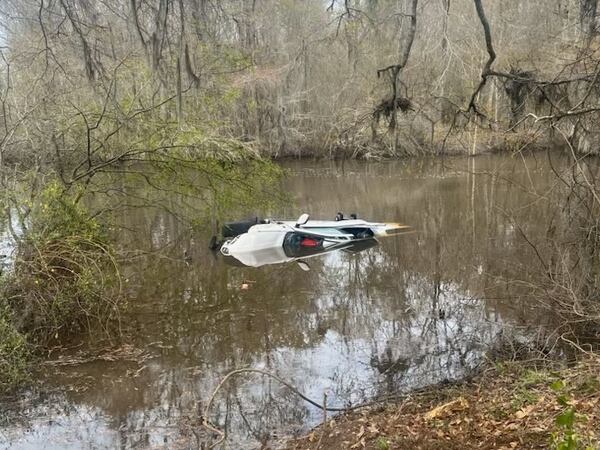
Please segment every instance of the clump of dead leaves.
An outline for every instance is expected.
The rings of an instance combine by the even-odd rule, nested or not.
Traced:
[[[490,449],[557,448],[571,434],[578,448],[600,449],[600,357],[594,356],[574,366],[557,370],[544,369],[513,364],[499,365],[479,375],[474,381],[456,386],[439,387],[407,396],[396,403],[383,406],[366,408],[359,411],[338,416],[311,431],[308,435],[287,443],[287,450],[348,449]],[[564,425],[565,412],[574,411],[572,424],[569,428]]]

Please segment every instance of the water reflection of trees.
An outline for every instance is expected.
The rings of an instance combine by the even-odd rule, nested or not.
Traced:
[[[515,301],[519,294],[497,281],[521,270],[531,259],[506,212],[517,215],[529,234],[540,234],[548,210],[520,209],[525,197],[519,185],[526,185],[531,176],[539,186],[550,182],[539,162],[531,160],[528,174],[508,164],[505,159],[455,160],[450,166],[430,161],[381,165],[332,167],[323,175],[303,170],[289,181],[291,191],[304,193],[298,207],[320,217],[329,217],[341,210],[380,220],[399,219],[415,227],[417,234],[383,240],[380,246],[354,256],[341,252],[310,260],[312,269],[308,274],[292,264],[258,269],[230,267],[204,250],[207,236],[191,235],[186,228],[159,211],[135,210],[122,217],[126,229],[145,230],[128,235],[137,248],[159,249],[170,245],[170,256],[139,258],[126,269],[132,306],[124,320],[127,341],[156,355],[137,376],[129,376],[139,368],[107,363],[74,368],[69,379],[94,379],[82,392],[72,392],[56,402],[66,409],[98,408],[106,417],[106,430],[118,430],[118,440],[122,446],[163,444],[161,440],[190,442],[205,439],[198,426],[199,411],[220,380],[230,369],[251,366],[271,371],[294,383],[303,392],[319,401],[327,389],[330,403],[354,403],[370,397],[459,378],[479,363],[483,354],[507,324],[519,324],[530,312],[528,305]],[[248,438],[259,442],[275,430],[319,420],[320,414],[269,378],[254,376],[231,381],[218,396],[211,420],[231,432],[230,443]],[[69,374],[54,374],[50,379],[59,386]],[[505,183],[499,175],[511,177],[517,184]],[[472,172],[487,171],[491,174],[464,174],[463,169]],[[239,289],[244,281],[250,282],[250,290]],[[281,215],[297,215],[298,209],[288,210]]]

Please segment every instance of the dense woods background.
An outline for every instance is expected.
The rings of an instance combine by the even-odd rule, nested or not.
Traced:
[[[51,161],[59,172],[89,146],[93,147],[91,159],[117,156],[134,146],[180,145],[206,152],[231,147],[233,138],[267,155],[367,156],[480,151],[487,147],[518,149],[526,145],[565,145],[564,138],[570,140],[578,151],[595,151],[597,132],[588,127],[596,119],[598,62],[596,0],[526,0],[507,3],[464,0],[395,1],[387,0],[303,1],[117,0],[6,0],[0,8],[1,43],[0,86],[2,108],[0,149],[4,159],[17,157]],[[548,123],[558,124],[565,137],[550,135]],[[487,82],[479,87],[483,72]]]

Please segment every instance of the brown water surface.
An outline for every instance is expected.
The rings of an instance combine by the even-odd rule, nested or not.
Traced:
[[[136,448],[196,448],[208,439],[199,416],[220,379],[233,369],[253,366],[278,375],[320,403],[325,392],[329,406],[354,404],[378,396],[462,378],[483,362],[486,353],[498,345],[502,336],[527,342],[543,319],[504,281],[537,269],[538,261],[520,235],[519,227],[533,240],[543,240],[549,209],[528,192],[545,190],[557,182],[544,155],[520,157],[495,156],[376,163],[286,162],[289,173],[284,185],[297,202],[272,215],[295,218],[302,212],[309,212],[313,218],[333,218],[338,210],[375,221],[400,221],[414,226],[416,233],[383,239],[378,246],[355,255],[339,252],[312,259],[309,273],[294,264],[253,268],[232,267],[207,250],[208,236],[194,234],[162,211],[138,209],[123,214],[122,223],[141,232],[122,235],[129,246],[156,251],[155,256],[137,260],[125,269],[131,308],[123,318],[124,342],[101,359],[84,360],[80,349],[55,355],[55,363],[42,365],[39,375],[43,387],[22,395],[18,402],[5,405],[0,430],[0,448],[21,449]],[[261,442],[275,443],[284,434],[302,430],[322,419],[321,413],[272,379],[255,374],[231,379],[216,396],[210,420],[229,433],[225,449],[258,448]],[[169,257],[159,256],[160,248],[175,245]],[[80,363],[67,363],[76,356]]]

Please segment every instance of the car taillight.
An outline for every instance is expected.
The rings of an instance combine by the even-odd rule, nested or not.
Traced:
[[[306,238],[305,236],[300,242],[300,246],[305,247],[316,247],[320,244],[319,243],[317,240],[310,238]]]

